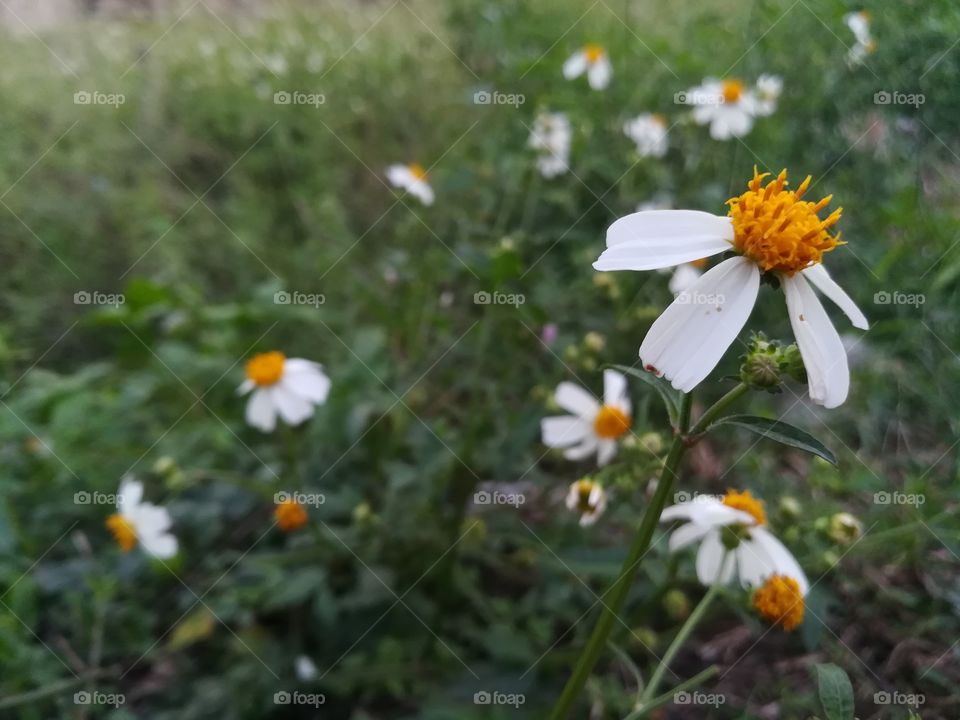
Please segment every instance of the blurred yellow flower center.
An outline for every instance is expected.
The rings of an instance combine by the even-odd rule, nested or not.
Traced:
[[[408,165],[408,169],[413,176],[419,180],[425,180],[427,177],[427,170],[421,165],[417,163],[413,163]]]
[[[288,532],[298,529],[306,524],[308,519],[307,513],[303,506],[292,500],[286,500],[277,505],[275,511],[275,518],[278,525],[283,531]]]
[[[283,373],[285,360],[285,355],[277,350],[253,356],[246,364],[246,376],[257,385],[262,386],[272,385],[279,381]]]
[[[592,480],[580,480],[577,484],[577,495],[578,499],[577,508],[580,513],[591,513],[595,509],[591,503],[591,496],[596,485]]]
[[[739,101],[744,91],[744,85],[742,81],[734,79],[724,80],[722,84],[722,92],[725,103],[735,103]]]
[[[740,492],[730,489],[724,496],[722,501],[724,505],[746,513],[754,517],[757,525],[766,525],[766,516],[763,502],[753,497],[749,491]]]
[[[753,605],[760,615],[772,624],[782,626],[784,630],[790,631],[800,625],[803,619],[805,611],[804,601],[798,582],[790,577],[774,574],[767,579],[763,586],[756,590],[753,597]]]
[[[124,552],[128,552],[136,546],[137,542],[137,538],[135,530],[132,524],[126,518],[119,514],[113,514],[106,519],[106,524],[111,533],[118,544]]]
[[[588,63],[593,64],[600,60],[605,54],[605,49],[602,45],[596,44],[589,44],[584,47],[583,52]]]
[[[662,128],[665,128],[667,125],[667,121],[665,116],[661,114],[657,113],[653,113],[650,117],[653,122]]]
[[[839,234],[831,236],[828,231],[840,218],[843,209],[838,208],[822,221],[816,214],[830,203],[832,196],[828,196],[815,203],[801,200],[812,179],[809,175],[795,191],[787,190],[787,170],[782,170],[779,175],[765,186],[760,185],[769,173],[760,174],[754,166],[754,177],[748,184],[748,192],[727,201],[734,230],[734,247],[738,252],[756,262],[763,272],[773,271],[791,276],[795,273],[822,261],[822,255],[842,244]]]
[[[689,262],[688,264],[696,268],[701,269],[707,265],[708,258],[702,258]]]
[[[594,421],[594,426],[596,434],[602,438],[609,439],[615,439],[620,437],[628,431],[630,426],[630,417],[620,409],[614,406],[608,405],[603,405],[598,412]]]

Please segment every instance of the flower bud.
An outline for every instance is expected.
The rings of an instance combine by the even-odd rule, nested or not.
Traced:
[[[778,507],[782,515],[786,518],[793,520],[799,518],[802,512],[802,507],[799,501],[794,496],[784,496],[780,499]]]
[[[833,515],[830,519],[827,533],[830,538],[835,542],[842,545],[848,545],[860,538],[863,533],[863,525],[856,517],[849,513],[845,512],[841,512]]]
[[[584,337],[584,347],[588,350],[597,353],[601,352],[605,348],[606,340],[603,335],[594,331],[590,331]]]
[[[652,628],[641,626],[632,629],[630,632],[630,641],[637,649],[652,650],[656,647],[659,641],[658,635]]]
[[[683,591],[674,589],[667,592],[663,598],[663,606],[668,615],[675,620],[681,621],[686,619],[690,613],[690,603],[689,599]]]

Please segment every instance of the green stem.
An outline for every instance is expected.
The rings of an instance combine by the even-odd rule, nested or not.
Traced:
[[[691,429],[689,434],[694,437],[706,431],[709,427],[727,407],[737,400],[749,390],[749,386],[744,383],[740,383],[727,393],[704,413],[693,428]]]
[[[678,693],[697,687],[707,680],[718,674],[719,670],[715,665],[709,667],[688,680],[681,683],[669,691],[658,696],[642,704],[629,714],[624,720],[637,720],[645,715],[666,704],[673,701]]]
[[[601,614],[587,643],[550,716],[550,720],[562,720],[568,716],[576,699],[604,649],[618,612],[621,610],[638,571],[640,562],[648,550],[656,526],[668,498],[671,494],[678,465],[687,447],[684,438],[686,428],[683,423],[683,418],[689,421],[691,395],[685,393],[681,410],[681,429],[674,439],[660,475],[655,494],[646,510],[617,580],[605,595],[610,594],[610,601],[602,603]]]
[[[724,573],[720,572],[717,579],[712,585],[691,613],[674,638],[652,675],[641,696],[641,703],[648,701],[655,692],[666,671],[676,655],[688,638],[694,627],[699,623],[707,609],[722,587],[720,579]],[[725,565],[728,559],[728,553],[725,552],[721,562],[721,567]]]
[[[4,709],[27,703],[34,702],[83,684],[98,677],[108,674],[106,670],[96,670],[76,677],[49,684],[44,687],[0,699],[0,709]]]

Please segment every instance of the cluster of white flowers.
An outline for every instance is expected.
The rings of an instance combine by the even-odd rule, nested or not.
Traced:
[[[529,139],[529,146],[537,151],[537,167],[543,177],[551,178],[566,172],[569,168],[569,163],[572,140],[572,129],[568,118],[565,114],[557,112],[542,112],[536,118]]]
[[[753,126],[755,118],[769,116],[775,111],[782,89],[782,78],[772,75],[761,75],[754,88],[748,88],[742,81],[732,78],[724,79],[708,78],[700,85],[680,94],[683,103],[694,106],[692,114],[693,120],[699,125],[709,125],[710,135],[715,141],[743,137],[749,133]]]

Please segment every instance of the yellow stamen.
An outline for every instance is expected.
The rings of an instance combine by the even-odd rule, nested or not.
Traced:
[[[292,500],[285,500],[276,506],[274,515],[277,523],[281,530],[285,532],[290,532],[298,529],[306,524],[308,520],[308,516],[306,511],[302,505]]]
[[[582,514],[586,514],[594,512],[596,508],[591,503],[591,496],[596,485],[592,480],[586,479],[582,479],[577,482],[576,490],[578,499],[577,504],[577,510]]]
[[[784,630],[791,631],[801,624],[804,617],[805,609],[804,599],[797,581],[791,577],[774,574],[767,579],[763,586],[756,590],[753,596],[753,605],[760,615],[772,624],[782,626]]]
[[[605,49],[601,44],[592,43],[587,45],[583,48],[583,52],[589,64],[593,64],[600,60],[605,54]]]
[[[124,552],[129,552],[137,545],[137,535],[132,523],[120,514],[115,513],[109,516],[106,521],[106,525],[114,537],[117,543]]]
[[[416,179],[421,180],[426,180],[427,176],[427,170],[421,165],[417,163],[412,163],[407,166],[409,171]]]
[[[279,381],[283,373],[285,360],[285,356],[282,352],[273,351],[256,355],[246,362],[246,376],[258,386],[267,386],[272,385]]]
[[[796,191],[786,190],[788,172],[784,170],[763,188],[761,183],[768,174],[760,174],[755,166],[753,179],[748,184],[748,192],[727,201],[734,229],[734,247],[738,252],[756,262],[763,272],[778,272],[789,276],[822,261],[822,255],[842,244],[838,235],[832,237],[828,231],[841,217],[843,209],[839,208],[822,221],[816,214],[830,203],[831,195],[815,203],[800,199],[809,187],[811,177],[807,177]]]
[[[757,525],[766,525],[766,517],[764,505],[762,501],[753,497],[750,491],[739,492],[730,488],[721,501],[727,506],[741,511],[753,516],[756,521]]]
[[[615,439],[620,437],[626,433],[630,427],[630,417],[620,409],[614,406],[608,405],[603,405],[598,412],[594,421],[594,428],[597,435],[605,439]]]
[[[691,261],[688,264],[696,268],[701,269],[705,267],[708,262],[708,258],[703,258]]]
[[[744,85],[742,81],[735,79],[729,79],[722,82],[722,92],[725,103],[735,103],[739,101],[743,94],[744,90]]]

